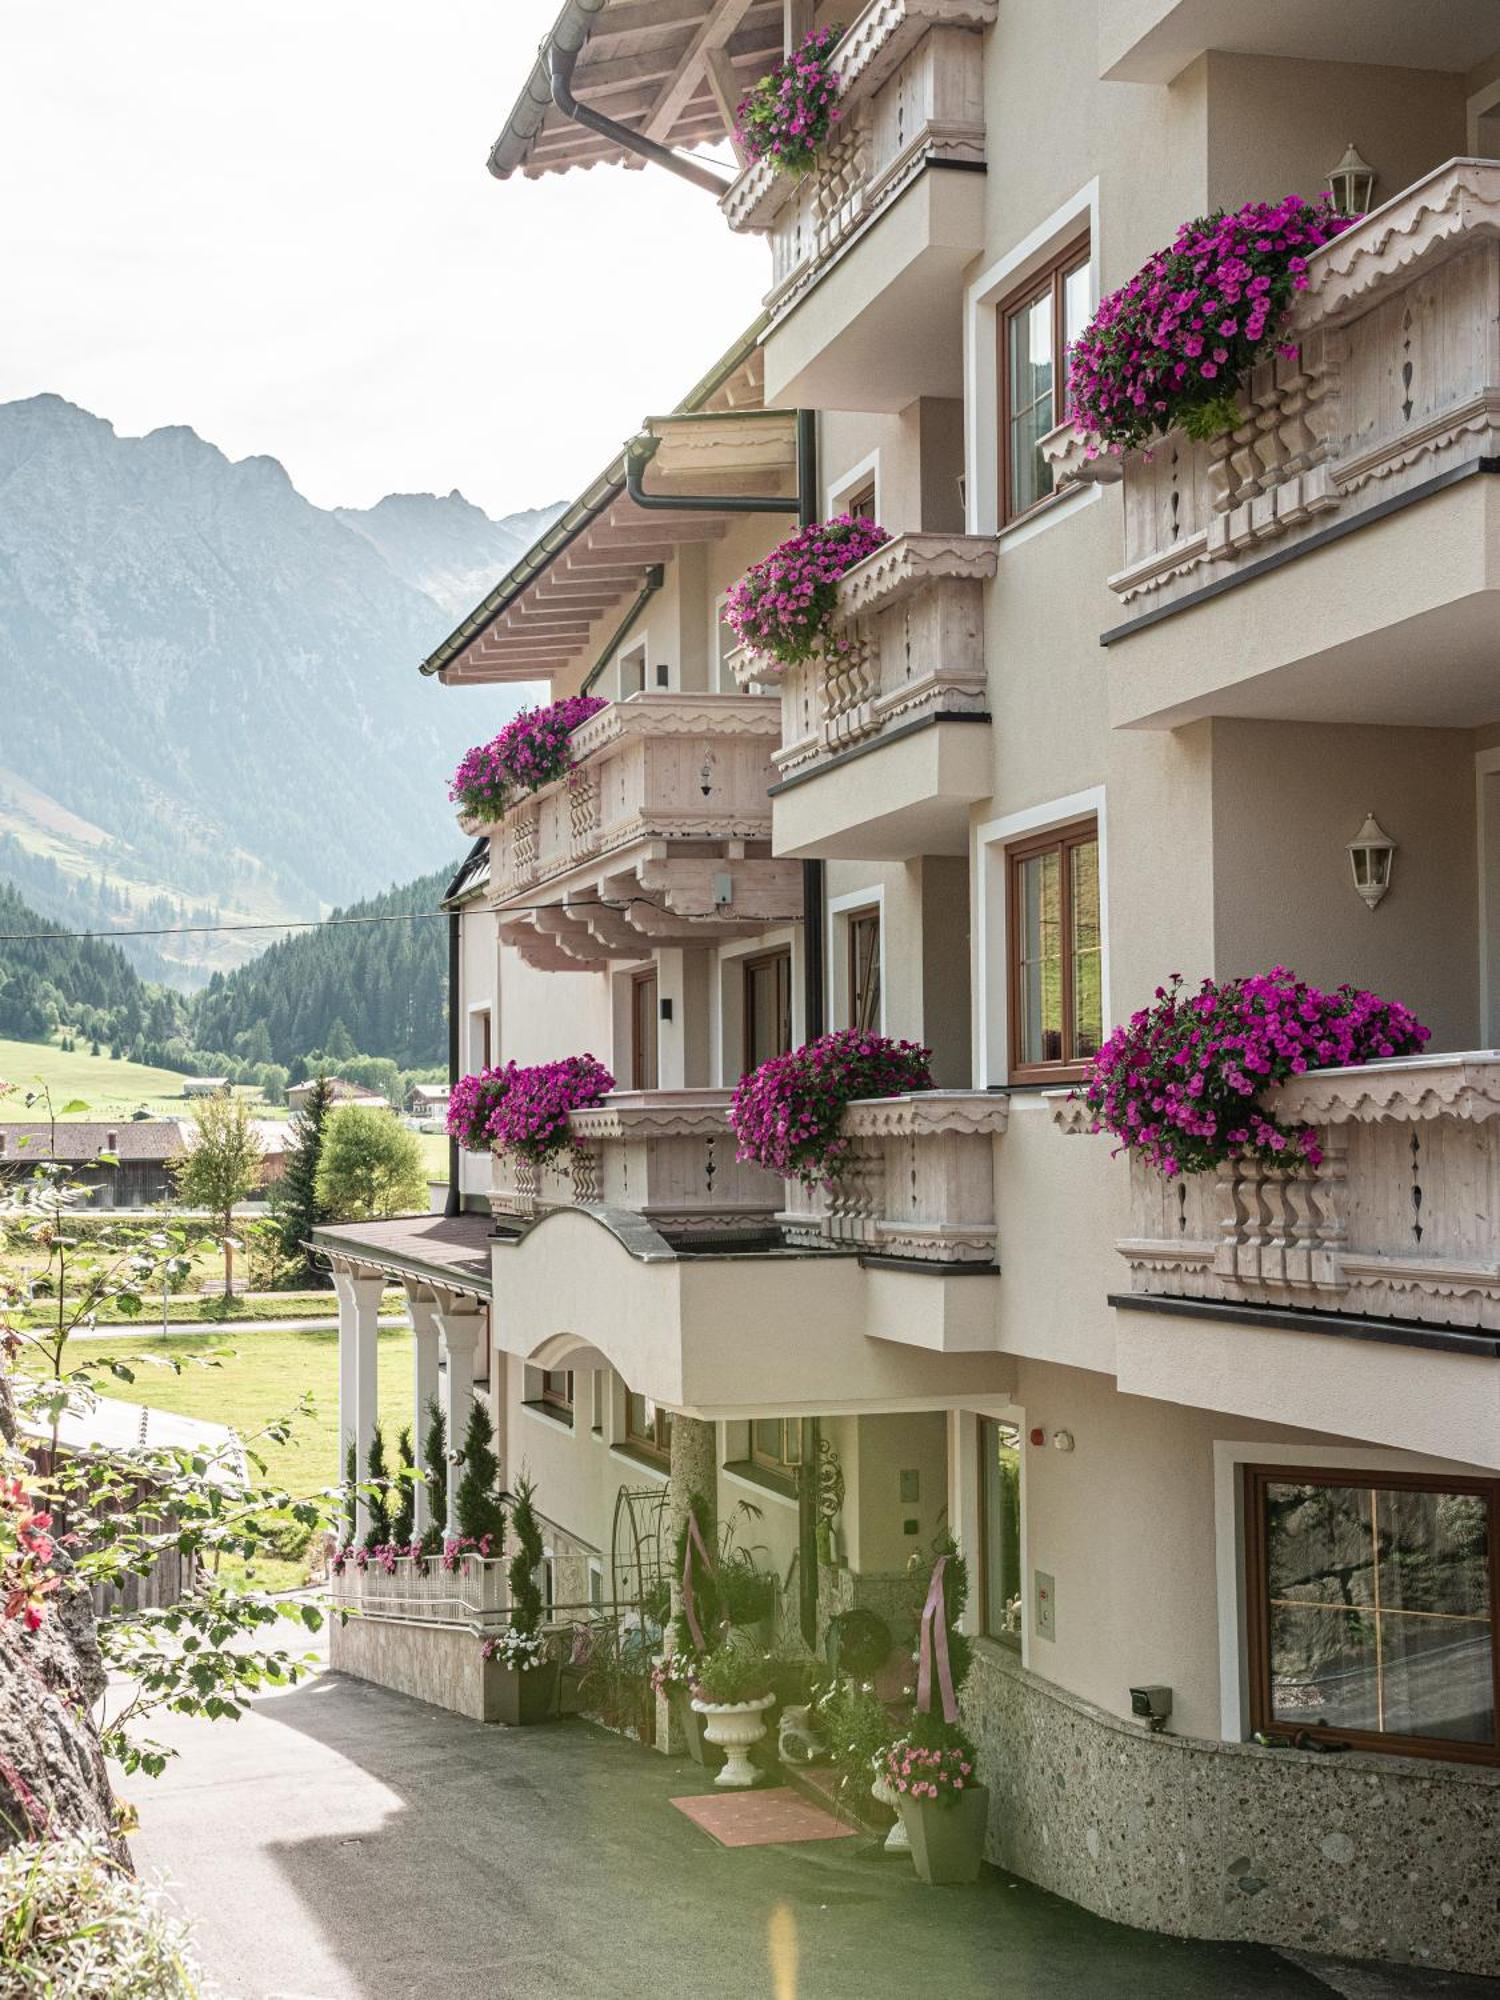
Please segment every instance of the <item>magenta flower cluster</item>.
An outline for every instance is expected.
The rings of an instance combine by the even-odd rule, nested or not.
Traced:
[[[925,1745],[906,1738],[892,1743],[885,1752],[884,1775],[892,1789],[913,1799],[945,1805],[955,1804],[959,1795],[980,1782],[976,1772],[977,1754],[971,1742],[955,1729],[947,1732],[949,1740],[939,1745]]]
[[[797,532],[752,566],[727,593],[725,617],[738,638],[753,650],[784,665],[794,664],[827,650],[827,634],[840,578],[891,539],[885,529],[874,522],[844,514]]]
[[[738,1159],[754,1162],[786,1179],[797,1179],[809,1186],[833,1186],[849,1143],[839,1135],[844,1111],[850,1101],[932,1089],[930,1050],[913,1043],[853,1029],[836,1031],[764,1063],[739,1080],[728,1117],[738,1140]]]
[[[749,162],[769,158],[778,171],[800,176],[811,168],[840,115],[837,106],[839,80],[827,61],[843,30],[830,26],[812,30],[778,67],[759,78],[739,104],[735,116],[735,137]]]
[[[472,747],[460,762],[448,792],[463,813],[485,821],[497,820],[511,801],[565,775],[572,768],[571,733],[608,703],[601,697],[578,695],[520,713],[488,743]]]
[[[345,1545],[335,1551],[330,1560],[331,1573],[338,1575],[350,1568],[364,1573],[372,1562],[386,1575],[393,1575],[398,1560],[411,1559],[420,1569],[425,1569],[429,1556],[419,1539],[406,1544],[391,1542],[370,1548]],[[488,1558],[492,1555],[492,1537],[486,1535],[478,1539],[461,1537],[444,1541],[439,1559],[444,1570],[455,1571],[463,1557],[471,1555]]]
[[[560,1152],[569,1143],[569,1113],[598,1104],[615,1085],[614,1076],[591,1054],[585,1054],[524,1068],[514,1062],[460,1079],[449,1100],[448,1131],[469,1151],[503,1150],[540,1163]]]
[[[1218,983],[1206,978],[1195,995],[1185,994],[1180,974],[1156,990],[1155,1001],[1114,1031],[1094,1059],[1080,1096],[1092,1114],[1091,1130],[1112,1133],[1122,1149],[1146,1160],[1165,1177],[1208,1170],[1239,1154],[1251,1155],[1271,1165],[1319,1164],[1323,1158],[1312,1127],[1288,1128],[1259,1106],[1266,1088],[1304,1072],[1420,1053],[1431,1032],[1403,1005],[1348,985],[1323,993],[1278,965],[1268,974]]]
[[[1284,324],[1294,292],[1308,287],[1308,256],[1350,224],[1325,195],[1311,202],[1293,194],[1276,204],[1250,203],[1232,215],[1221,211],[1182,225],[1170,247],[1157,252],[1125,286],[1105,299],[1072,350],[1069,367],[1069,408],[1078,432],[1119,454],[1178,424],[1197,438],[1215,435],[1241,422],[1235,394],[1252,364],[1263,356]]]

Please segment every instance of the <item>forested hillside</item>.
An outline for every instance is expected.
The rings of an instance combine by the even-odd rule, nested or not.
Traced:
[[[448,928],[441,917],[425,916],[406,921],[339,924],[291,935],[233,974],[217,974],[193,1004],[194,1033],[200,1046],[291,1065],[312,1050],[390,1057],[402,1068],[440,1064],[446,1055],[445,1000]],[[334,915],[361,918],[434,911],[453,870],[449,867],[350,906]]]
[[[40,917],[10,885],[0,881],[0,1036],[30,1040],[44,1039],[57,1024],[72,1027],[89,1036],[167,1041],[178,1029],[182,1003],[177,996],[146,985],[114,944],[69,937],[63,928]]]

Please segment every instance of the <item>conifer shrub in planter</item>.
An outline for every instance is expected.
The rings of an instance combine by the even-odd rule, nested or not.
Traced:
[[[1079,1096],[1092,1115],[1090,1130],[1110,1132],[1121,1150],[1148,1163],[1166,1178],[1212,1170],[1238,1155],[1287,1169],[1321,1164],[1322,1153],[1313,1127],[1288,1127],[1260,1107],[1267,1088],[1296,1075],[1420,1053],[1431,1032],[1405,1005],[1348,985],[1323,993],[1278,965],[1269,974],[1220,982],[1205,978],[1196,994],[1186,994],[1178,973],[1157,990],[1152,1004],[1115,1029],[1094,1058]]]
[[[766,1735],[765,1713],[777,1700],[769,1664],[764,1657],[735,1645],[724,1645],[707,1654],[698,1662],[692,1708],[705,1718],[705,1740],[724,1751],[724,1764],[714,1781],[722,1788],[745,1788],[755,1785],[759,1775],[748,1754]]]
[[[735,116],[736,137],[748,161],[770,160],[778,173],[799,177],[812,169],[840,114],[837,107],[839,80],[827,61],[843,30],[832,25],[810,31],[784,61],[757,80],[738,105]]]
[[[462,1474],[454,1501],[460,1537],[477,1544],[487,1540],[497,1551],[503,1544],[506,1514],[498,1496],[500,1464],[493,1447],[493,1432],[488,1412],[477,1395],[471,1401],[461,1462]]]
[[[543,1540],[534,1510],[534,1483],[523,1474],[517,1478],[510,1521],[515,1545],[509,1568],[510,1623],[504,1632],[484,1642],[482,1649],[486,1664],[485,1717],[511,1726],[528,1725],[545,1721],[554,1709],[558,1677],[558,1662],[549,1658],[542,1628],[543,1602],[536,1575],[543,1557]]]
[[[844,1110],[851,1101],[932,1089],[929,1049],[854,1028],[834,1032],[764,1063],[739,1080],[728,1118],[738,1140],[738,1159],[754,1162],[787,1180],[796,1179],[810,1187],[834,1187],[849,1143],[840,1135]]]

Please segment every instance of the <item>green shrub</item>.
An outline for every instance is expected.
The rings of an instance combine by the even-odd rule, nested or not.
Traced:
[[[176,2000],[197,2000],[199,1978],[189,1955],[187,1926],[165,1911],[158,1894],[121,1869],[100,1838],[77,1836],[45,1843],[21,1843],[0,1854],[0,2000]]]
[[[771,1664],[767,1659],[741,1647],[729,1645],[721,1647],[705,1656],[697,1670],[698,1697],[707,1704],[731,1706],[759,1700],[773,1692]]]

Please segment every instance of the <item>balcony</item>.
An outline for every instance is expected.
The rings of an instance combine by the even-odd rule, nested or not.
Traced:
[[[757,933],[769,923],[796,919],[802,906],[797,864],[770,855],[772,754],[777,732],[776,703],[765,696],[643,693],[598,712],[573,735],[574,771],[511,806],[491,833],[493,905],[500,913],[500,935],[529,963],[544,969],[596,971],[622,960],[645,960],[661,948],[704,946]]]
[[[787,1242],[805,1249],[849,1247],[868,1255],[935,1267],[994,1267],[998,1259],[993,1140],[1007,1128],[1008,1098],[986,1092],[950,1091],[855,1102],[845,1113],[843,1129],[852,1144],[842,1173],[834,1189],[788,1183],[788,1207],[780,1218]]]
[[[638,1216],[669,1243],[707,1239],[765,1241],[772,1237],[783,1184],[763,1169],[736,1159],[736,1142],[727,1121],[730,1089],[613,1093],[603,1105],[571,1114],[572,1149],[544,1167],[503,1152],[494,1157],[491,1206],[495,1215],[529,1222],[556,1209],[603,1207]]]
[[[985,142],[982,85],[982,32],[997,16],[998,0],[869,0],[841,39],[831,61],[841,80],[841,120],[818,167],[799,179],[777,174],[765,160],[744,170],[720,204],[732,229],[765,233],[771,240],[773,276],[766,302],[772,321],[765,343],[767,399],[784,405],[896,410],[920,395],[962,394],[960,286],[963,267],[983,246],[982,205]]]
[[[913,854],[962,854],[967,848],[970,804],[989,795],[992,784],[988,701],[982,636],[983,584],[996,571],[995,543],[969,536],[909,534],[892,541],[842,579],[833,634],[849,651],[780,671],[782,747],[774,753],[774,847],[779,856],[906,858]],[[757,661],[743,656],[737,670],[747,684],[764,672]]]
[[[1479,726],[1500,716],[1492,643],[1500,597],[1500,367],[1495,300],[1500,283],[1500,164],[1452,161],[1315,253],[1290,334],[1298,352],[1258,365],[1242,396],[1246,419],[1232,434],[1201,444],[1176,433],[1123,462],[1124,566],[1109,580],[1128,616],[1105,634],[1114,725],[1168,729],[1207,716],[1460,727]],[[1091,476],[1072,445],[1054,433],[1053,458],[1062,474]]]
[[[1115,1293],[1114,1373],[1121,1392],[1381,1444],[1500,1469],[1500,1052],[1413,1058],[1295,1078],[1267,1097],[1282,1119],[1315,1125],[1326,1157],[1319,1168],[1277,1173],[1250,1162],[1169,1183],[1134,1161],[1129,1168],[1129,1231],[1115,1246],[1129,1273],[1129,1293]],[[1065,1130],[1087,1129],[1081,1105],[1063,1099],[1053,1113]]]

